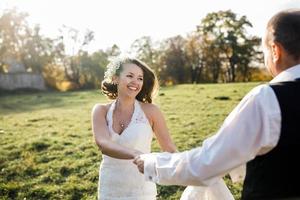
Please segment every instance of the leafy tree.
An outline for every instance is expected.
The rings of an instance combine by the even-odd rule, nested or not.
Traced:
[[[10,59],[14,59],[18,61],[19,63],[21,60],[21,52],[23,48],[24,42],[28,32],[29,32],[29,28],[26,21],[26,16],[27,18],[28,14],[23,12],[21,13],[17,12],[16,8],[9,10],[5,10],[1,16],[0,17],[0,72],[4,72],[5,70],[8,66],[6,66],[6,62]]]
[[[40,28],[37,24],[33,29],[27,25],[26,17],[29,15],[27,13],[19,12],[15,9],[11,10],[6,10],[0,17],[0,72],[4,72],[7,67],[6,62],[10,60],[14,60],[20,63],[24,64],[27,71],[29,71],[41,73],[44,66],[54,61],[55,56],[59,52],[55,45],[55,41],[48,38],[43,37],[40,33]]]
[[[159,66],[156,65],[158,57],[158,52],[155,48],[154,43],[151,38],[150,36],[144,36],[140,38],[135,40],[131,46],[131,50],[133,54],[134,54],[140,59],[146,63],[158,73],[159,71]]]
[[[186,71],[186,57],[185,52],[183,47],[185,46],[185,39],[181,36],[174,36],[176,37],[169,38],[165,40],[163,44],[165,48],[164,53],[162,59],[163,59],[165,68],[163,69],[164,75],[165,80],[171,80],[175,83],[182,83],[186,82],[188,75]]]
[[[91,55],[90,55],[86,52],[80,55],[80,60],[81,64],[79,65],[83,68],[81,69],[80,86],[83,88],[99,88],[102,80],[103,80],[105,68],[108,63],[108,57],[107,53],[101,50],[100,50],[96,52],[95,52]]]
[[[106,51],[105,51],[108,57],[115,57],[120,55],[121,53],[121,51],[119,47],[115,44],[111,47],[106,49]]]
[[[82,36],[78,30],[74,28],[65,25],[60,29],[61,35],[61,43],[64,44],[68,42],[72,45],[71,48],[71,56],[65,56],[64,61],[64,69],[66,76],[68,80],[80,85],[80,75],[82,68],[80,60],[81,54],[84,54],[84,48],[87,47],[94,38],[94,34],[92,30],[87,30],[85,34]]]
[[[42,72],[44,66],[48,64],[53,62],[56,55],[58,53],[56,48],[54,46],[54,41],[48,38],[45,38],[40,35],[40,28],[39,26],[35,26],[33,30],[30,29],[24,42],[24,46],[22,51],[21,54],[22,60],[28,70],[40,73]]]
[[[260,46],[261,40],[262,39],[255,37],[250,38],[252,39],[247,39],[244,44],[240,46],[238,51],[239,53],[239,61],[237,69],[237,74],[239,74],[241,78],[239,79],[242,81],[250,81],[251,79],[251,71],[250,67],[253,65],[255,67],[260,67],[261,63],[263,63],[263,55],[261,51],[259,51],[258,46]]]
[[[257,45],[257,38],[248,36],[247,37],[246,30],[247,27],[252,27],[252,24],[247,20],[246,16],[239,17],[234,13],[229,10],[225,11],[214,12],[207,15],[202,21],[198,28],[197,32],[205,37],[207,42],[211,45],[213,45],[220,50],[218,51],[211,51],[214,53],[218,53],[218,57],[222,59],[225,58],[226,60],[221,62],[221,67],[226,68],[223,70],[225,73],[228,81],[234,82],[236,79],[236,70],[239,66],[243,66],[245,69],[245,64],[249,63],[248,59],[249,59],[256,54],[254,46]],[[246,51],[244,51],[244,48],[250,48]],[[206,59],[213,59],[208,57],[203,57]],[[210,55],[214,57],[217,55]],[[211,49],[215,47],[210,47]]]
[[[190,72],[191,76],[190,78],[192,83],[198,83],[202,81],[203,81],[203,72],[202,51],[201,47],[202,43],[202,37],[194,32],[192,32],[187,36],[185,46],[186,58],[187,64],[190,68]]]

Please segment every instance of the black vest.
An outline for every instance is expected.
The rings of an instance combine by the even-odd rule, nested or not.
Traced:
[[[256,158],[248,162],[242,195],[242,200],[254,200],[281,199],[292,197],[300,197],[300,81],[298,78],[296,81],[276,83],[270,85],[275,93],[280,106],[282,119],[281,126],[281,133],[277,146],[265,155],[254,157]]]

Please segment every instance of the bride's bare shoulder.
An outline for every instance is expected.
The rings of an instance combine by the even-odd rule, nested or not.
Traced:
[[[160,110],[160,109],[157,105],[150,103],[140,103],[142,109],[146,115],[147,117],[151,119],[156,116],[156,115],[161,113]]]
[[[98,103],[94,105],[92,109],[92,115],[105,114],[106,116],[106,114],[109,109],[111,105],[111,103],[106,104]]]

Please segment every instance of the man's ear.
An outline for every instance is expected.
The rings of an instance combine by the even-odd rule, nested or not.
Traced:
[[[274,63],[278,63],[280,60],[282,56],[283,50],[283,48],[281,44],[277,42],[272,42],[271,47],[272,56],[273,60]]]

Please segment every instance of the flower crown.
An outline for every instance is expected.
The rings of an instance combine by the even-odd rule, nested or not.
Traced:
[[[110,62],[107,66],[107,69],[104,75],[104,79],[109,82],[112,82],[112,79],[114,75],[116,75],[117,70],[123,65],[121,64],[123,64],[127,63],[130,59],[130,57],[126,56],[122,57],[114,57],[110,58]]]

